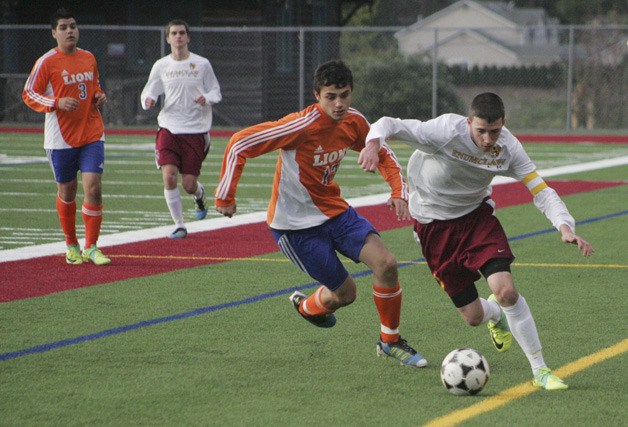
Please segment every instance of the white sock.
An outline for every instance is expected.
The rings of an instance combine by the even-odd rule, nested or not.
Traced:
[[[520,293],[518,299],[514,306],[506,307],[502,307],[506,315],[510,329],[514,337],[524,352],[530,364],[534,374],[538,369],[547,367],[543,358],[541,344],[533,317],[525,299]]]
[[[181,196],[178,187],[172,190],[164,189],[164,194],[166,202],[172,218],[177,228],[185,228],[184,222],[182,201],[181,200]]]
[[[501,307],[494,301],[489,301],[483,298],[479,298],[483,309],[484,314],[483,318],[482,323],[485,323],[489,321],[498,322],[501,320],[501,314],[502,316]]]
[[[204,192],[204,188],[201,183],[197,183],[197,189],[195,193],[194,194],[195,199],[199,199],[203,196]]]

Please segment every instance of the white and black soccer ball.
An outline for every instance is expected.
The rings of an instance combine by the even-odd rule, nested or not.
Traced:
[[[474,349],[466,348],[459,348],[450,352],[444,359],[441,366],[440,376],[443,384],[448,391],[455,395],[474,395],[480,392],[484,387],[488,381],[490,372],[488,363],[484,356]]]

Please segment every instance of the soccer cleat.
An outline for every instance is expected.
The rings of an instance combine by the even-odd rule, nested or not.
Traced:
[[[331,313],[323,315],[311,316],[306,316],[302,314],[299,310],[300,305],[303,300],[308,299],[306,295],[296,290],[289,298],[292,303],[299,314],[306,320],[312,324],[318,327],[324,328],[328,328],[333,327],[336,323],[336,319],[335,314]]]
[[[398,341],[393,343],[386,343],[379,340],[376,346],[377,356],[386,357],[386,356],[396,358],[402,365],[412,367],[417,367],[419,368],[427,366],[428,362],[422,355],[416,352],[411,346],[406,343],[408,342],[400,337]]]
[[[80,247],[76,244],[72,244],[67,246],[66,255],[66,262],[69,264],[77,265],[83,263],[83,259],[81,255]]]
[[[187,237],[187,231],[185,228],[181,227],[180,227],[176,229],[168,236],[168,237],[172,239],[179,239]]]
[[[502,313],[501,321],[495,322],[491,321],[487,322],[487,327],[490,333],[491,339],[498,352],[504,352],[510,349],[512,342],[512,335],[504,312],[501,309]],[[492,293],[488,298],[489,301],[493,301],[497,303],[496,297]]]
[[[195,197],[195,214],[197,219],[200,220],[204,219],[206,217],[208,210],[207,206],[207,202],[204,190],[201,196],[201,197],[197,199]]]
[[[551,371],[549,368],[541,368],[536,373],[532,384],[536,387],[541,387],[545,389],[550,391],[559,390],[564,390],[568,389],[568,385],[555,375]]]
[[[96,247],[96,245],[91,245],[91,247],[84,249],[82,253],[82,258],[84,262],[92,262],[96,265],[106,265],[111,263],[111,260],[103,254],[101,250]]]

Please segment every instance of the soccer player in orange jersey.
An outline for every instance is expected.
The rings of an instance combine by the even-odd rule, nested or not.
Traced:
[[[100,86],[97,64],[93,54],[77,47],[79,33],[75,17],[65,9],[59,9],[51,17],[52,36],[57,42],[57,47],[47,52],[37,60],[26,82],[22,95],[24,102],[35,111],[45,113],[44,147],[55,177],[58,191],[56,206],[67,245],[66,260],[67,264],[81,264],[88,261],[98,265],[105,265],[111,262],[96,246],[102,222],[102,204],[101,181],[104,165],[104,124],[99,110],[108,100]],[[80,169],[84,194],[82,213],[85,229],[85,247],[81,253],[76,233],[76,211],[77,173]]]
[[[281,251],[297,266],[323,285],[309,297],[298,291],[289,298],[301,316],[318,327],[331,327],[336,323],[335,310],[350,304],[356,299],[356,283],[338,258],[337,251],[356,262],[364,262],[373,272],[373,293],[380,320],[380,331],[376,349],[379,355],[396,358],[404,365],[414,367],[426,367],[427,361],[400,337],[399,330],[402,293],[398,279],[397,261],[372,225],[352,208],[340,195],[340,189],[334,177],[348,149],[359,152],[363,149],[369,125],[364,116],[351,107],[353,80],[351,70],[342,61],[330,61],[319,66],[314,75],[314,94],[318,102],[299,112],[290,114],[277,121],[258,124],[236,133],[230,140],[224,154],[220,181],[215,193],[216,210],[229,218],[236,212],[236,188],[247,159],[277,150],[279,151],[268,215],[268,223]],[[406,220],[410,218],[407,206],[407,187],[398,162],[390,149],[384,144],[379,151],[379,171],[393,190],[387,205],[394,209],[399,220]]]

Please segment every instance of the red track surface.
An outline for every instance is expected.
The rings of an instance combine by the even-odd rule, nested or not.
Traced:
[[[0,303],[34,297],[83,287],[103,284],[138,277],[148,276],[197,266],[224,262],[234,258],[252,257],[279,250],[264,222],[217,230],[190,234],[186,239],[176,240],[165,238],[107,247],[106,254],[112,258],[112,265],[102,267],[86,264],[75,266],[66,264],[63,255],[47,256],[29,260],[23,260],[0,263]],[[411,222],[399,222],[384,204],[356,209],[381,231],[405,227],[410,231]],[[494,186],[493,198],[499,208],[528,203],[532,200],[530,193],[519,183]],[[582,192],[591,191],[624,184],[620,182],[550,181],[550,185],[562,196]]]

